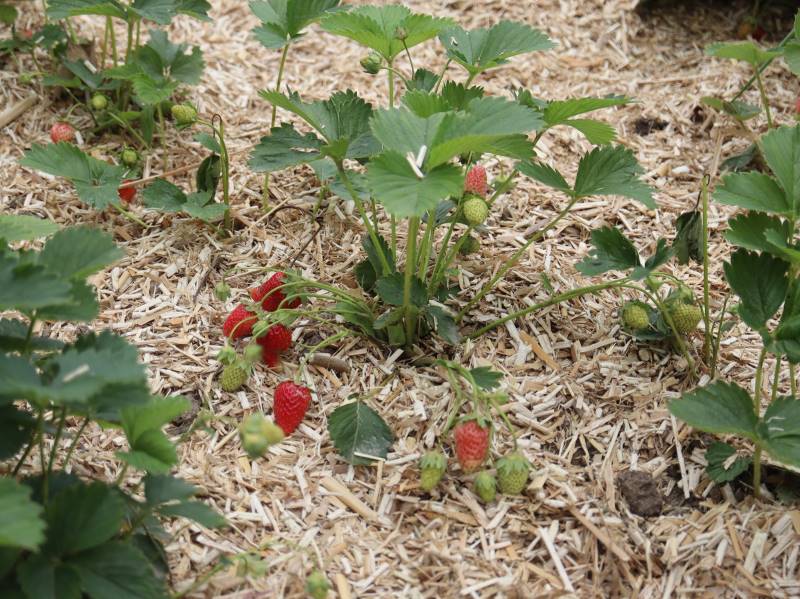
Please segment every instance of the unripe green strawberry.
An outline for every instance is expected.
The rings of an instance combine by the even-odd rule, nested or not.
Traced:
[[[480,241],[476,238],[472,236],[467,236],[461,244],[459,248],[459,253],[463,256],[467,256],[474,253],[478,252],[480,248]]]
[[[699,306],[681,302],[677,302],[668,307],[673,322],[678,333],[683,335],[687,335],[696,329],[702,317],[702,312]]]
[[[628,329],[636,331],[645,329],[649,326],[650,322],[649,314],[645,307],[638,303],[626,303],[622,310],[621,317],[623,325]]]
[[[490,503],[495,500],[497,483],[495,477],[488,471],[481,471],[476,477],[474,481],[474,490],[481,500],[485,503]]]
[[[420,460],[420,488],[425,491],[429,492],[438,485],[446,469],[446,458],[441,451],[428,451]]]
[[[527,459],[523,456],[517,453],[513,453],[498,460],[496,467],[499,487],[502,493],[513,495],[520,494],[525,488],[528,482],[530,465]]]
[[[197,112],[195,108],[187,104],[174,104],[171,109],[171,113],[178,125],[189,125],[194,123],[197,118]]]
[[[365,72],[369,74],[373,75],[377,74],[380,70],[382,66],[383,62],[381,56],[374,52],[372,52],[360,60],[360,63]]]
[[[465,220],[472,226],[476,226],[482,224],[488,215],[489,210],[488,206],[484,200],[478,197],[472,197],[467,199],[463,206],[463,212]]]
[[[136,166],[139,162],[140,158],[138,153],[134,149],[130,148],[126,148],[121,152],[120,159],[125,166],[132,167]]]
[[[106,96],[102,94],[98,93],[93,95],[90,101],[92,109],[96,111],[102,111],[106,109],[108,105],[108,100]]]
[[[324,574],[318,570],[314,570],[307,578],[306,583],[306,591],[312,599],[325,599],[328,595],[330,588],[330,584]]]
[[[214,293],[217,298],[221,301],[226,301],[230,296],[231,292],[231,288],[226,282],[222,281],[215,286]]]
[[[254,459],[263,456],[269,446],[279,443],[285,438],[282,429],[259,413],[250,415],[245,418],[240,426],[239,431],[240,439],[243,447],[250,457]]]
[[[227,365],[223,370],[220,380],[220,383],[223,390],[227,392],[234,392],[241,388],[246,383],[248,376],[247,370],[238,361],[231,364]]]

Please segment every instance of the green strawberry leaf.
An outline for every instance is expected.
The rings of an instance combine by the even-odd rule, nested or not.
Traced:
[[[161,25],[169,25],[174,17],[177,15],[177,8],[175,0],[135,0],[129,7],[130,12],[144,19],[153,21]]]
[[[768,345],[768,349],[776,355],[785,355],[790,362],[794,364],[800,363],[800,279],[791,279],[779,325],[773,333],[773,341]]]
[[[717,483],[729,482],[736,479],[748,469],[752,461],[751,457],[738,455],[735,448],[725,443],[719,442],[715,442],[706,450],[705,457],[707,464],[706,470],[710,478]]]
[[[88,15],[99,15],[108,16],[121,19],[126,19],[127,15],[126,7],[116,0],[48,0],[47,5],[47,16],[53,20],[60,20],[75,16]]]
[[[289,111],[303,119],[327,142],[327,146],[320,146],[320,151],[336,160],[364,158],[375,154],[380,148],[369,129],[369,120],[373,112],[371,105],[362,99],[352,90],[334,93],[328,100],[306,103],[301,100],[298,94],[294,93],[288,95],[266,90],[259,94],[274,105]],[[303,138],[305,143],[310,143],[309,139]]]
[[[613,270],[625,271],[641,267],[641,260],[637,251],[632,243],[619,229],[612,227],[604,227],[592,231],[591,235],[592,247],[588,256],[576,265],[577,270],[585,275],[592,276],[604,273]]]
[[[83,226],[65,228],[58,232],[47,241],[39,256],[38,262],[57,276],[67,279],[83,279],[99,271],[123,257],[124,253],[115,243],[112,237],[101,230]]]
[[[183,212],[193,217],[206,222],[212,222],[222,217],[227,209],[225,203],[218,203],[213,200],[211,191],[198,192],[187,195],[177,186],[162,179],[158,179],[143,190],[142,197],[144,205],[150,208],[167,212]]]
[[[21,258],[15,253],[0,247],[0,310],[14,310],[27,313],[53,305],[71,302],[71,286],[69,282],[55,277],[43,267],[37,264],[30,258]]]
[[[758,428],[759,439],[767,451],[775,458],[795,468],[800,467],[800,400],[790,397],[779,397],[770,403]]]
[[[200,501],[190,501],[201,489],[168,474],[148,474],[144,477],[146,504],[154,509],[163,517],[182,517],[187,518],[209,528],[213,528],[225,525],[225,519],[211,508]]]
[[[461,341],[461,337],[458,326],[453,316],[448,310],[441,306],[433,304],[427,306],[426,311],[433,321],[433,327],[438,335],[448,343],[452,345],[456,345]]]
[[[751,119],[760,114],[761,110],[760,106],[753,105],[739,100],[729,101],[714,97],[708,96],[701,98],[701,103],[715,109],[743,122]]]
[[[184,14],[202,21],[209,21],[211,20],[207,13],[211,10],[211,4],[206,0],[176,0],[176,9],[178,13]]]
[[[428,211],[435,209],[439,202],[451,196],[458,196],[463,188],[463,172],[457,166],[446,164],[433,169],[424,174],[421,178],[404,156],[396,152],[385,152],[372,160],[369,164],[367,174],[369,185],[377,201],[382,204],[389,213],[398,217],[421,216]]]
[[[788,288],[788,264],[784,261],[767,254],[757,254],[739,248],[731,257],[731,261],[724,264],[725,276],[731,288],[740,298],[739,313],[743,321],[755,330],[761,331],[784,302]]]
[[[32,216],[26,215],[6,214],[8,215],[0,215],[0,239],[4,239],[8,243],[19,241],[27,241],[49,236],[58,231],[59,225],[53,221]]]
[[[166,473],[178,461],[175,447],[160,429],[189,409],[189,403],[185,398],[177,397],[155,398],[147,404],[127,407],[122,410],[122,426],[130,446],[130,452],[117,452],[117,457],[132,466],[156,474]]]
[[[784,126],[770,131],[761,138],[761,145],[765,159],[778,181],[785,194],[786,204],[791,212],[796,216],[800,213],[800,125],[792,127]]]
[[[493,370],[487,366],[483,366],[470,369],[470,373],[478,387],[486,391],[490,391],[500,386],[503,377],[502,373]]]
[[[412,79],[408,82],[408,91],[418,91],[431,92],[439,81],[439,75],[423,68],[415,69]]]
[[[600,146],[585,154],[580,161],[574,187],[574,194],[578,197],[586,197],[594,195],[619,195],[639,201],[649,208],[655,209],[656,205],[652,196],[652,189],[640,180],[639,176],[643,171],[631,151],[621,146]]]
[[[130,542],[114,540],[70,558],[64,563],[79,576],[82,591],[88,596],[95,598],[123,598],[146,597],[157,599],[162,599],[167,596],[163,583],[153,572],[153,567],[143,553]]]
[[[399,306],[403,305],[404,273],[396,272],[392,274],[378,279],[375,286],[377,293],[386,304],[390,305]],[[427,291],[423,283],[417,278],[413,276],[411,288],[411,303],[415,306],[420,307],[425,307],[428,303]]]
[[[5,318],[0,318],[0,350],[7,352],[20,352],[24,351],[26,345],[28,324],[19,319]],[[35,351],[48,351],[61,349],[65,344],[58,339],[49,337],[32,335],[29,341],[30,348]]]
[[[671,413],[691,426],[705,432],[720,434],[738,434],[754,441],[757,437],[756,428],[758,418],[753,409],[753,400],[747,392],[736,384],[718,381],[685,394],[679,399],[670,401],[668,406]]]
[[[53,175],[68,178],[75,187],[80,199],[100,211],[110,205],[119,205],[118,189],[122,182],[124,169],[89,156],[72,144],[64,142],[45,146],[35,144],[20,161],[20,165]]]
[[[580,98],[549,102],[544,109],[542,114],[547,128],[563,125],[572,127],[583,133],[589,142],[596,145],[610,144],[616,137],[616,132],[613,127],[605,123],[591,119],[573,119],[578,115],[609,107],[622,106],[633,102],[630,98],[618,96],[603,98]]]
[[[252,152],[249,163],[250,168],[258,172],[274,172],[292,166],[313,162],[321,157],[320,149],[323,144],[313,133],[301,134],[290,123],[284,123],[279,127],[272,128],[269,136],[262,137],[259,143]]]
[[[749,172],[745,173],[732,173],[725,176],[714,194],[714,199],[723,204],[732,205],[750,210],[788,215],[792,213],[792,206],[787,200],[786,195],[776,181],[767,175],[756,172]]]
[[[509,21],[502,21],[491,27],[467,31],[460,27],[452,27],[439,33],[439,39],[444,46],[449,57],[467,70],[473,77],[487,70],[506,64],[511,57],[531,52],[547,50],[554,47],[553,42],[544,33],[525,24]]]
[[[355,465],[367,465],[378,459],[385,459],[394,440],[391,430],[380,415],[360,400],[337,407],[328,418],[328,430],[335,447],[341,456],[349,463]]]
[[[3,476],[0,480],[0,547],[14,547],[31,550],[35,550],[41,545],[45,538],[45,523],[42,519],[42,506],[31,499],[31,489],[20,484],[11,478]]]
[[[18,454],[26,444],[33,442],[33,438],[37,431],[36,421],[30,413],[25,410],[18,409],[13,405],[2,405],[0,409],[0,460],[9,460]],[[0,517],[0,546],[2,543],[2,517]],[[0,503],[2,503],[2,490],[0,490]]]
[[[716,43],[711,45],[706,48],[706,55],[722,58],[726,58],[749,63],[752,66],[756,67],[780,55],[782,52],[762,50],[753,41],[741,41],[730,43]]]
[[[739,215],[728,221],[728,229],[725,233],[725,237],[728,242],[736,246],[755,251],[763,251],[781,256],[780,249],[766,239],[767,231],[773,231],[782,239],[788,239],[791,235],[791,224],[787,221],[783,221],[779,218],[759,212],[748,212]]]
[[[573,195],[572,189],[561,173],[554,168],[541,162],[521,162],[516,165],[516,169],[523,174],[536,180],[552,188],[563,192],[569,195]]]
[[[225,526],[227,522],[224,517],[203,502],[197,501],[184,501],[159,507],[156,511],[163,517],[176,517],[185,518],[207,528],[217,528]]]
[[[339,11],[328,14],[321,21],[322,28],[327,32],[350,39],[379,53],[389,63],[406,48],[411,48],[437,36],[443,29],[452,25],[452,20],[413,13],[406,6],[396,5],[353,7],[346,11]],[[396,37],[397,29],[404,29],[406,34],[405,43]]]
[[[304,29],[338,6],[339,0],[262,0],[249,3],[251,10],[261,20],[261,25],[253,30],[254,37],[265,47],[271,49],[279,49],[300,39],[304,33]]]

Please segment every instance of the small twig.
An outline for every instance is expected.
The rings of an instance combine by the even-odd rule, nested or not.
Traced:
[[[0,114],[0,127],[1,129],[15,120],[35,104],[37,103],[38,99],[36,95],[32,95],[9,107]]]
[[[342,373],[347,373],[351,370],[349,365],[345,360],[330,355],[326,353],[314,353],[308,363],[312,365],[329,369]]]

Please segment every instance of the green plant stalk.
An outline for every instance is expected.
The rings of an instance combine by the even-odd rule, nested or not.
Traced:
[[[223,200],[227,207],[224,217],[224,228],[229,232],[232,228],[232,219],[230,211],[230,200],[229,155],[225,141],[224,126],[224,122],[220,116],[218,128],[214,130],[219,138],[221,152],[220,154],[222,165]]]
[[[147,148],[149,146],[142,136],[128,123],[115,114],[111,111],[107,112],[107,116],[124,128],[135,137],[142,147]]]
[[[493,289],[496,284],[506,275],[509,270],[515,266],[521,257],[533,243],[539,240],[551,229],[570,212],[572,208],[583,196],[574,196],[567,205],[557,216],[541,229],[532,235],[525,244],[518,249],[503,265],[487,284],[484,285],[481,289],[462,309],[455,318],[456,322],[460,322],[468,311]]]
[[[118,67],[118,59],[119,61],[115,29],[114,31],[113,19],[110,23],[110,37],[112,58],[114,67]]]
[[[411,298],[411,289],[416,267],[417,236],[420,222],[420,218],[415,216],[409,219],[403,292],[403,306],[406,337],[406,346],[410,347],[413,343],[416,337],[417,325],[417,320],[416,307],[412,305]]]
[[[75,435],[66,455],[63,466],[66,467],[69,463],[73,453],[77,445],[79,439],[88,425],[90,420],[89,417],[85,417],[79,429]]]
[[[708,361],[710,357],[712,342],[711,317],[710,314],[710,285],[709,281],[710,273],[708,246],[709,239],[708,234],[708,187],[709,179],[706,175],[701,181],[702,217],[703,255],[703,298],[704,340],[703,351],[705,360]]]
[[[782,362],[782,356],[777,356],[773,375],[773,379],[771,391],[771,397],[770,401],[774,402],[777,396],[778,387],[780,371],[780,366]]]
[[[287,43],[282,50],[276,82],[275,91],[279,93],[285,68],[288,52],[290,45]],[[271,117],[271,128],[275,128],[277,113],[277,106],[273,105]]]
[[[456,402],[451,410],[444,428],[442,432],[442,436],[448,433],[455,423],[459,411],[464,402],[464,395],[463,390],[449,367],[445,366],[447,375],[451,388],[456,395]]]
[[[756,417],[760,418],[761,408],[760,404],[763,370],[764,364],[767,351],[765,346],[761,351],[756,372],[753,406]],[[753,460],[753,480],[754,494],[756,498],[760,498],[761,494],[760,486],[761,480],[761,445],[757,442]]]
[[[439,273],[442,268],[446,269],[446,266],[450,263],[446,263],[448,245],[452,236],[455,226],[455,222],[458,212],[456,212],[450,222],[448,228],[442,242],[442,251],[438,253],[433,269],[431,273],[430,283],[428,286],[428,292],[429,296],[434,294],[438,285],[440,277]]]
[[[724,318],[730,298],[730,294],[725,297],[725,298],[716,326],[717,332],[714,338],[714,344],[711,362],[711,378],[713,379],[716,375],[717,366],[722,333],[722,329]]]
[[[12,476],[16,476],[36,443],[38,439],[44,416],[44,409],[39,409],[37,414],[36,433],[32,435],[25,448],[22,454],[18,460],[12,472]]]
[[[452,59],[448,59],[445,63],[443,68],[438,78],[436,85],[433,90],[433,93],[437,93],[440,88],[443,81],[448,68],[452,61]]]
[[[166,146],[166,128],[161,103],[157,103],[157,112],[159,123],[160,143],[162,154],[162,167],[164,172],[168,172],[168,156]]]
[[[394,73],[393,64],[390,60],[388,63],[387,75],[388,81],[388,95],[389,107],[392,108],[394,107],[394,90],[395,86],[394,81]]]
[[[435,228],[435,215],[433,210],[429,210],[426,226],[421,245],[422,247],[419,257],[417,275],[420,280],[424,281],[427,274],[427,265],[430,259],[434,237],[433,233]]]
[[[408,47],[405,40],[402,40],[405,52],[408,59],[412,75],[412,77],[414,76],[415,70],[412,57],[411,55]]]
[[[128,63],[133,49],[134,35],[134,26],[136,18],[132,18],[127,21],[127,43],[125,57],[125,62]]]
[[[48,474],[52,473],[53,467],[55,463],[57,449],[62,437],[67,413],[66,408],[62,408],[52,446],[47,466],[47,470]],[[42,466],[44,469],[44,464]]]
[[[397,257],[397,223],[395,215],[390,215],[391,241],[391,248],[392,254],[395,258],[395,262]]]
[[[596,293],[605,290],[624,286],[629,283],[630,279],[627,277],[624,278],[575,289],[553,296],[546,300],[526,308],[507,315],[490,323],[471,333],[466,337],[474,339],[499,326],[507,322],[562,302],[579,297],[583,295]]]
[[[109,36],[109,31],[113,24],[110,16],[107,16],[105,22],[104,33],[101,52],[100,65],[101,69],[104,69],[108,52]]]
[[[765,111],[768,126],[770,129],[773,128],[773,124],[769,102],[764,88],[763,83],[760,72],[756,68],[756,80],[758,88]]]
[[[436,279],[431,281],[430,288],[433,291],[437,290],[440,283],[446,272],[449,265],[452,264],[466,240],[470,235],[474,227],[469,226],[466,231],[455,243],[452,248],[448,249],[446,244],[443,245],[443,249],[440,255],[445,255],[445,259],[442,263],[442,270],[437,273]]]
[[[352,198],[371,239],[378,255],[384,270],[383,274],[386,275],[390,274],[391,269],[382,247],[379,243],[377,233],[372,224],[360,198],[354,188],[344,168],[342,161],[338,160],[336,165],[341,179]]]
[[[739,99],[756,81],[756,77],[754,74],[744,85],[731,100],[731,103]],[[794,30],[790,31],[774,49],[782,49],[790,40],[795,39]],[[757,68],[757,73],[762,73],[773,62],[776,57],[772,57],[767,60]]]

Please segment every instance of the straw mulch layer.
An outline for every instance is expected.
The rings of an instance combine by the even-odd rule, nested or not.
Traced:
[[[489,364],[502,371],[511,400],[505,410],[519,432],[519,446],[537,469],[525,496],[482,506],[467,481],[451,475],[432,497],[417,490],[417,459],[442,429],[452,394],[438,370],[409,367],[391,351],[357,340],[345,341],[335,352],[349,364],[349,373],[312,367],[306,377],[316,399],[301,429],[259,461],[245,459],[236,437],[235,421],[257,409],[270,413],[273,386],[296,371],[300,353],[289,354],[278,371],[257,370],[245,391],[223,394],[216,383],[223,316],[237,299],[222,307],[211,292],[224,273],[238,294],[264,277],[261,268],[285,266],[316,228],[300,212],[287,210],[266,216],[260,205],[262,178],[246,168],[246,150],[267,131],[270,109],[256,92],[273,84],[279,56],[263,49],[248,34],[256,22],[243,1],[216,0],[209,25],[180,18],[171,31],[177,39],[202,46],[207,64],[202,84],[190,92],[203,113],[224,116],[234,157],[233,194],[239,227],[234,239],[222,240],[188,220],[140,212],[147,230],[121,218],[84,209],[64,183],[20,168],[16,161],[33,142],[45,142],[50,125],[69,105],[47,93],[0,136],[0,206],[2,210],[47,216],[63,224],[92,223],[113,232],[126,250],[126,259],[95,279],[103,307],[99,323],[135,342],[149,370],[154,391],[189,396],[200,412],[218,417],[181,446],[180,475],[205,489],[207,501],[226,514],[231,527],[217,532],[176,525],[170,550],[175,588],[184,589],[227,554],[255,551],[267,564],[267,574],[243,579],[227,568],[194,594],[199,597],[301,597],[304,577],[320,561],[341,597],[375,597],[702,596],[797,596],[800,511],[769,501],[755,502],[747,489],[715,486],[704,475],[703,449],[709,441],[670,418],[665,402],[690,387],[682,360],[658,348],[639,345],[620,332],[616,313],[621,298],[610,294],[573,301],[515,322],[459,349],[454,358],[471,365]],[[658,213],[623,199],[587,200],[532,251],[473,317],[483,321],[547,296],[540,275],[544,273],[558,291],[586,284],[573,265],[587,253],[589,230],[604,225],[618,225],[646,251],[661,237],[671,238],[676,215],[694,205],[702,175],[713,168],[717,151],[726,156],[746,146],[727,121],[697,107],[701,96],[734,92],[748,75],[744,68],[705,57],[701,49],[710,42],[730,38],[746,9],[698,9],[641,19],[630,2],[591,0],[440,2],[418,0],[411,8],[457,18],[466,26],[488,25],[502,18],[522,20],[546,31],[559,44],[556,50],[519,59],[479,81],[496,92],[522,84],[543,98],[626,93],[640,102],[603,115],[635,151],[657,193]],[[353,44],[315,31],[292,50],[286,85],[314,98],[351,86],[378,103],[385,95],[385,81],[362,73],[357,63],[363,53]],[[462,285],[477,289],[533,230],[563,206],[564,197],[525,181],[495,209],[480,257],[463,262]],[[395,375],[371,400],[397,434],[387,462],[354,470],[336,456],[326,431],[326,416],[351,394],[371,393],[391,374]],[[323,228],[294,266],[322,281],[352,286],[352,267],[359,258],[361,229],[341,204],[326,211]],[[722,375],[751,388],[758,341],[738,327],[722,347]],[[118,434],[97,429],[88,434],[79,473],[114,476]],[[309,170],[301,169],[274,176],[272,205],[311,206],[315,200],[316,184]],[[632,469],[651,475],[664,504],[645,496],[660,517],[634,516],[617,476]],[[565,128],[544,136],[541,156],[571,174],[586,143],[577,134]],[[775,66],[768,71],[767,86],[780,122],[790,122],[798,85]],[[713,302],[721,303],[722,263],[729,251],[720,238],[731,210],[712,205]],[[171,132],[170,166],[196,163],[201,154],[190,134]],[[9,63],[0,74],[2,104],[19,101],[33,90],[18,83],[18,67]],[[81,35],[100,35],[100,20],[88,18],[75,22]],[[414,54],[418,63],[441,66],[431,43]],[[115,154],[119,140],[103,139],[91,149],[102,157]],[[297,327],[294,339],[312,344],[319,334],[311,327]],[[687,266],[674,273],[691,284],[699,284],[699,269]],[[161,159],[151,154],[146,175],[159,173]],[[495,449],[506,452],[511,440],[500,434]],[[42,16],[33,11],[22,20],[37,23]],[[628,487],[647,490],[634,478]]]

